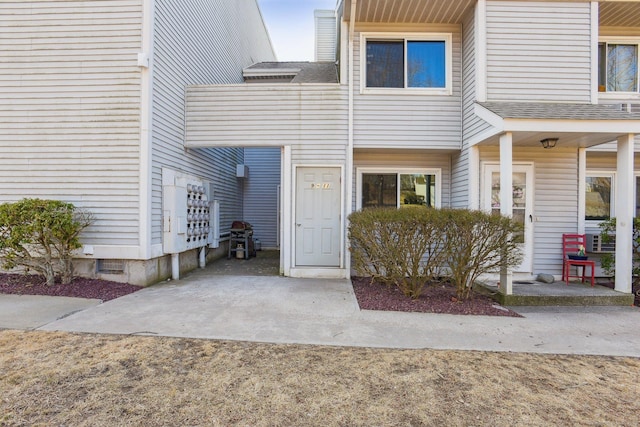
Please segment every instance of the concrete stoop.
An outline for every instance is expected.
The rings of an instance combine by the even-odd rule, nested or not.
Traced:
[[[549,284],[533,281],[527,281],[523,283],[514,283],[512,295],[506,295],[500,292],[496,286],[484,283],[479,284],[478,289],[501,304],[507,306],[632,306],[634,302],[634,295],[621,293],[601,285],[592,286],[578,282],[570,282],[567,286],[566,282],[556,282]]]

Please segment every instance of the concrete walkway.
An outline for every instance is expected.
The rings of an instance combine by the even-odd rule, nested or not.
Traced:
[[[634,307],[515,307],[524,318],[360,311],[348,280],[294,279],[275,276],[214,276],[206,268],[193,273],[184,279],[151,287],[105,303],[67,298],[0,295],[0,326],[5,328],[98,333],[150,335],[264,342],[399,348],[420,348],[629,356],[640,357],[640,310]]]

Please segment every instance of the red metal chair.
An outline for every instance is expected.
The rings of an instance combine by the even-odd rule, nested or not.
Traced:
[[[591,286],[595,286],[595,261],[584,259],[571,259],[568,255],[577,255],[580,249],[584,249],[586,244],[586,236],[583,234],[563,234],[563,242],[562,246],[563,250],[563,272],[562,279],[568,286],[571,277],[581,278],[582,282],[585,283],[585,275],[587,266],[591,268]],[[576,267],[576,275],[571,275],[571,267]],[[577,274],[580,267],[582,268],[582,275]]]

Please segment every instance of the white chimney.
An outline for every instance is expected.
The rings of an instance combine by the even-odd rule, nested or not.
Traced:
[[[315,62],[336,62],[336,56],[337,30],[335,10],[314,10],[315,26]]]

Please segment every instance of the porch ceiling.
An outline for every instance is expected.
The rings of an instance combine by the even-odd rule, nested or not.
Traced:
[[[622,134],[613,132],[609,133],[603,133],[569,132],[556,132],[546,131],[534,132],[516,131],[512,133],[512,145],[515,147],[527,147],[543,149],[540,141],[546,138],[559,138],[556,148],[576,148],[581,147],[586,148],[596,146],[605,143],[614,141]],[[486,139],[477,145],[484,146],[499,146],[500,132]]]
[[[635,27],[640,27],[640,2],[636,1],[601,1],[599,5],[599,26],[606,26]]]
[[[358,0],[356,10],[356,22],[394,23],[437,23],[452,24],[461,23],[464,15],[475,4],[477,0]],[[344,19],[348,21],[351,15],[351,0],[341,0],[344,7]]]

